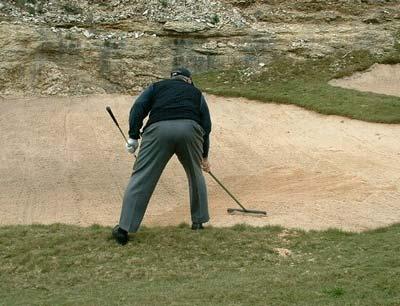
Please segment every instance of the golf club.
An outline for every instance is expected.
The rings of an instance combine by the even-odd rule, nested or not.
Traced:
[[[228,208],[227,211],[229,214],[236,212],[248,213],[253,214],[266,216],[267,214],[265,211],[253,210],[246,209],[236,198],[217,178],[210,170],[209,172],[210,176],[216,181],[231,198],[241,207],[240,209],[236,208]],[[128,143],[127,139],[125,135],[121,129],[116,118],[115,117],[112,111],[110,106],[107,106],[106,109],[107,111],[118,128],[126,143]],[[136,159],[136,154],[135,157]]]

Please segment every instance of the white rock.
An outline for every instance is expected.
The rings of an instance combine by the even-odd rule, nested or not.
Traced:
[[[92,36],[92,32],[91,34],[88,30],[84,30],[83,33],[83,35],[87,38],[93,37]]]
[[[217,42],[213,41],[209,41],[211,42],[204,43],[202,46],[203,48],[208,49],[216,49],[217,47]]]

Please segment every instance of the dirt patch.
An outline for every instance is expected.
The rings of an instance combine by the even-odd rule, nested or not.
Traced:
[[[287,257],[292,255],[292,251],[288,249],[284,248],[274,248],[273,251],[277,253],[279,256],[287,258],[285,257]]]
[[[336,79],[329,82],[330,85],[362,91],[396,96],[400,96],[400,64],[394,65],[375,64],[366,71],[353,74],[354,75],[340,79]]]
[[[227,215],[226,209],[237,206],[208,175],[207,179],[212,226],[224,226],[243,223],[261,226],[271,224],[294,228],[315,229],[338,228],[357,231],[383,226],[400,221],[400,126],[367,123],[334,116],[329,117],[306,111],[295,106],[266,104],[246,100],[207,96],[213,121],[210,157],[214,173],[248,208],[268,211],[268,216],[263,218],[239,215]],[[98,224],[113,225],[118,221],[121,205],[121,198],[133,164],[132,157],[125,152],[123,140],[104,109],[109,104],[126,131],[129,110],[133,101],[132,97],[116,95],[100,95],[86,97],[62,98],[4,99],[0,116],[1,165],[0,170],[0,224],[54,223],[58,222],[82,225]],[[144,222],[148,226],[190,223],[187,180],[183,170],[174,157],[163,174],[150,203]]]

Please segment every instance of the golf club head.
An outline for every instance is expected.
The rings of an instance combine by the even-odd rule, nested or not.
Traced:
[[[116,125],[118,128],[119,126],[118,121],[116,119],[112,111],[110,106],[106,106],[106,110],[109,114],[111,117],[113,121]]]

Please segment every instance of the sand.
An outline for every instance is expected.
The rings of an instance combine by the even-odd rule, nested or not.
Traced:
[[[315,229],[338,228],[351,231],[361,231],[400,222],[400,126],[368,123],[335,116],[325,116],[293,106],[261,103],[244,99],[224,98],[207,95],[213,122],[210,157],[213,172],[247,208],[267,211],[268,217],[228,215],[226,209],[237,206],[207,174],[211,220],[209,224],[220,227],[241,223],[256,225],[279,225],[292,228]],[[127,132],[128,114],[134,97],[118,95],[100,95],[83,97],[30,98],[3,98],[1,102],[0,125],[1,129],[0,170],[0,224],[65,223],[86,226],[93,224],[114,226],[119,218],[122,195],[132,169],[133,157],[125,152],[123,139],[105,111],[106,104],[111,106],[123,129]],[[149,226],[177,225],[183,222],[190,223],[188,190],[185,172],[174,157],[165,169],[149,205],[143,224]]]
[[[331,80],[329,83],[334,86],[337,86],[345,88],[353,89],[366,92],[372,92],[376,93],[396,96],[400,96],[400,64],[393,65],[375,64],[366,71],[360,72],[348,77],[340,79]]]

